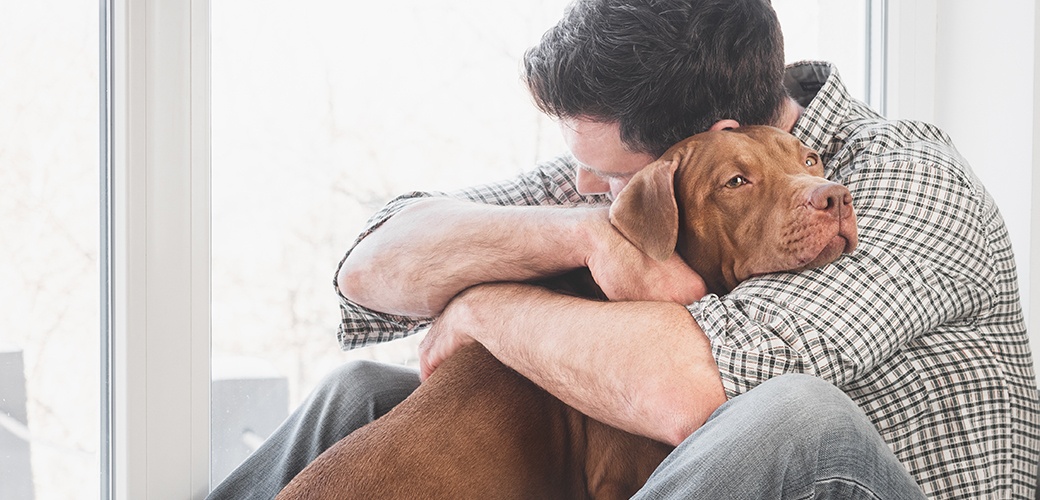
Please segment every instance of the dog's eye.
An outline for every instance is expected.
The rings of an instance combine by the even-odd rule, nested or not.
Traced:
[[[730,188],[737,188],[744,185],[748,183],[747,179],[742,176],[738,175],[729,180],[725,185],[725,187]]]
[[[805,166],[810,167],[816,164],[816,159],[813,157],[808,157],[805,161]]]

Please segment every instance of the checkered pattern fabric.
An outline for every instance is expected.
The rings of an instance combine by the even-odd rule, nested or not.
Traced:
[[[838,385],[859,404],[930,498],[1034,498],[1040,442],[1040,405],[1018,292],[1015,265],[1007,231],[993,200],[941,130],[922,122],[885,120],[863,104],[850,98],[835,69],[827,63],[799,63],[788,68],[786,82],[791,93],[806,109],[792,133],[822,154],[827,177],[849,187],[858,216],[859,245],[856,251],[824,267],[800,273],[778,273],[747,280],[726,296],[709,296],[688,308],[710,338],[727,394],[732,398],[775,376],[795,372],[812,374]],[[574,191],[574,160],[565,155],[511,181],[449,194],[490,204],[511,205],[568,204],[604,200],[582,197]],[[432,319],[389,316],[361,308],[341,298],[343,321],[338,338],[346,349],[402,337],[428,325]],[[365,235],[415,199],[442,194],[413,193],[397,199],[373,217]]]

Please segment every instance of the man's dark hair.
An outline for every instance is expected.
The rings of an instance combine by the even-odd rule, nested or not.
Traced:
[[[658,155],[688,136],[705,131],[721,119],[733,119],[743,124],[776,124],[786,95],[783,83],[784,62],[783,43],[779,22],[768,0],[575,0],[561,21],[525,54],[523,78],[539,108],[550,116],[619,123],[622,142],[631,150]]]

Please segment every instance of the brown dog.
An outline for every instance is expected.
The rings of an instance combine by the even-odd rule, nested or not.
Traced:
[[[305,469],[281,493],[277,499],[624,499],[633,495],[671,450],[665,444],[621,431],[584,416],[496,360],[483,347],[475,344],[450,357],[416,392],[388,414],[341,440]],[[633,178],[611,206],[611,221],[637,248],[662,261],[675,249],[704,279],[710,292],[726,293],[746,278],[770,272],[807,269],[829,263],[857,246],[855,219],[848,190],[823,178],[819,157],[791,135],[770,127],[742,127],[737,129],[699,134],[675,146]]]

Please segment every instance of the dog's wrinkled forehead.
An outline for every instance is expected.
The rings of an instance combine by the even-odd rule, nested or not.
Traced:
[[[686,170],[678,175],[695,177],[702,182],[709,182],[710,178],[731,173],[726,169],[755,170],[767,163],[779,168],[770,168],[770,172],[805,173],[805,159],[816,154],[812,150],[803,145],[800,140],[790,134],[774,128],[765,126],[746,126],[740,128],[708,132],[695,136],[696,140],[685,143],[681,151],[677,151],[683,158],[681,170]]]
[[[762,161],[766,160],[783,161],[793,158],[797,158],[810,151],[799,139],[792,135],[771,127],[743,127],[724,131],[723,130],[714,146],[718,153],[740,151],[734,157],[748,161]]]

